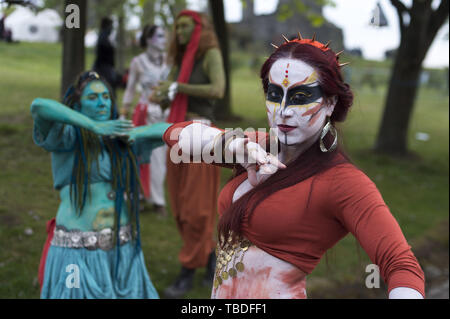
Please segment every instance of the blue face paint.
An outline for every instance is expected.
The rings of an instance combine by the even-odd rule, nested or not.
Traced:
[[[100,81],[91,81],[84,89],[81,98],[81,108],[80,112],[85,115],[94,120],[99,121],[103,121],[110,120],[111,116],[111,112],[112,104],[110,93],[104,84]]]

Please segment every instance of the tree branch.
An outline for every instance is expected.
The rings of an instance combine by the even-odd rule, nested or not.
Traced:
[[[391,4],[396,8],[399,19],[399,20],[401,35],[403,37],[406,27],[405,22],[404,24],[403,14],[406,13],[410,14],[410,9],[405,6],[401,1],[397,0],[390,0]]]
[[[441,0],[439,7],[435,10],[433,12],[430,19],[429,24],[427,29],[430,34],[436,34],[440,28],[442,26],[449,15],[449,1],[447,0]]]
[[[402,13],[407,12],[409,13],[410,10],[405,4],[398,0],[390,0],[393,6],[396,7],[397,11],[401,11]]]
[[[432,10],[428,23],[426,27],[426,38],[423,44],[423,53],[422,51],[423,58],[426,54],[428,49],[431,45],[435,38],[439,30],[445,22],[449,14],[448,10],[449,10],[449,0],[442,0],[439,6],[436,10]]]

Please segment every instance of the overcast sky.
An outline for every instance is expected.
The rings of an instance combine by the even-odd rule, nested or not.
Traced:
[[[400,39],[397,14],[389,0],[334,0],[336,7],[324,7],[324,14],[327,20],[342,28],[344,35],[344,43],[346,48],[361,48],[365,57],[369,59],[379,60],[384,58],[384,51],[398,47]],[[449,27],[447,23],[439,32],[424,62],[425,67],[440,67],[449,65],[449,48],[448,33]],[[239,21],[242,17],[242,6],[240,0],[224,0],[226,17],[227,21],[232,22]],[[368,23],[372,17],[377,2],[379,2],[387,18],[389,25],[381,28],[372,26]],[[255,14],[266,14],[274,12],[277,6],[278,0],[255,0]],[[190,0],[191,5],[194,9],[202,6],[205,0]],[[404,2],[409,5],[412,0],[405,0]],[[323,41],[329,41],[326,39],[320,39]]]

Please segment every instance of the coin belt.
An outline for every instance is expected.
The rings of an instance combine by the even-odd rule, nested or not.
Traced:
[[[252,244],[249,240],[244,238],[231,243],[232,240],[230,235],[227,242],[222,248],[218,243],[216,250],[216,254],[217,258],[214,283],[213,284],[214,288],[218,288],[224,281],[231,277],[233,278],[237,276],[238,272],[242,272],[245,270],[245,266],[243,262],[243,258],[245,253],[249,248]]]
[[[100,249],[105,250],[109,250],[113,248],[113,244],[115,231],[111,228],[106,228],[99,231],[92,231],[68,230],[63,226],[55,226],[54,234],[51,245],[60,247],[73,248],[85,248],[91,250]],[[132,230],[131,225],[120,226],[119,234],[120,246],[128,242],[132,239]]]

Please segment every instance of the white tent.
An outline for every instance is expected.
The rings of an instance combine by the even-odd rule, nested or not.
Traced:
[[[28,42],[57,42],[59,38],[59,31],[63,22],[57,11],[50,9],[46,9],[36,14],[31,10],[27,8],[17,6],[15,11],[7,17],[5,21],[6,28],[12,29],[13,40]]]

